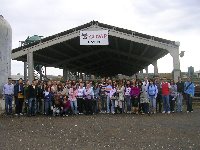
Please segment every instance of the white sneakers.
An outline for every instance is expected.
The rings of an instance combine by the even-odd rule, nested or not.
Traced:
[[[170,114],[170,111],[164,112],[166,111],[161,112],[164,114],[165,113]]]

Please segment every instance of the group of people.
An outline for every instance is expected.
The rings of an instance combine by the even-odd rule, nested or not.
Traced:
[[[8,83],[3,86],[3,93],[5,101],[5,112],[7,115],[14,114],[17,116],[24,115],[33,116],[39,114],[58,116],[79,115],[83,114],[90,115],[100,113],[109,113],[113,114],[124,113],[145,114],[166,113],[168,114],[176,112],[182,112],[183,101],[183,97],[186,97],[187,112],[193,112],[192,105],[192,98],[194,95],[194,85],[189,76],[186,82],[183,82],[180,77],[179,80],[176,84],[172,79],[169,83],[166,78],[159,79],[159,77],[155,77],[151,80],[146,77],[142,80],[135,79],[131,80],[119,80],[103,79],[100,81],[82,81],[81,79],[77,81],[71,81],[69,80],[64,83],[59,81],[46,81],[33,80],[31,84],[28,80],[25,84],[22,79],[19,79],[17,83],[13,85],[12,79],[8,78]],[[15,113],[13,113],[12,103],[14,98]]]

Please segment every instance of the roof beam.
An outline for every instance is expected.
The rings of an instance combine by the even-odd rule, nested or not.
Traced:
[[[75,38],[79,36],[79,31],[76,31],[72,32],[72,33],[57,37],[54,38],[50,40],[43,42],[41,42],[37,44],[21,50],[16,52],[12,53],[11,57],[13,58],[11,59],[15,59],[19,57],[28,54],[26,53],[37,51],[43,49],[47,47],[49,47],[56,44],[61,43],[68,40]]]
[[[62,44],[71,50],[76,52],[76,53],[80,54],[80,51],[75,48],[74,47],[70,45],[65,41],[65,42],[62,43]]]
[[[129,34],[122,32],[114,30],[109,30],[109,35],[116,37],[118,37],[126,40],[133,41],[139,43],[140,43],[151,46],[157,47],[162,49],[171,50],[178,50],[179,48],[179,47],[172,44],[169,44],[153,40],[154,39],[148,39],[143,37],[137,36],[130,34]]]
[[[128,55],[129,53],[128,61],[130,58],[130,56],[133,49],[133,44],[134,46],[133,41],[130,41],[129,47],[129,51]]]
[[[56,59],[52,57],[47,57],[49,56],[42,55],[38,53],[34,53],[35,56],[38,56],[43,58],[44,59],[49,59],[51,61],[58,61],[60,59]]]
[[[64,56],[68,58],[70,58],[70,56],[55,49],[51,47],[49,47],[47,48],[48,52],[49,50],[54,52],[55,53],[59,55]]]
[[[87,67],[91,67],[90,66],[104,62],[106,60],[111,59],[107,57],[108,58],[103,59],[99,59],[95,61],[91,61],[93,62],[87,64],[87,63],[82,64],[84,65],[75,66],[74,69],[81,69],[83,72],[85,68],[87,71]]]
[[[149,62],[149,64],[152,60],[148,58],[143,57],[133,54],[130,55],[126,53],[113,49],[106,49],[106,51],[109,51],[113,53],[117,53],[123,56],[129,57],[133,59],[142,60],[146,62]]]
[[[141,56],[142,56],[149,50],[150,46],[148,45],[147,45],[140,55]]]
[[[59,65],[64,63],[68,63],[75,60],[78,61],[76,60],[86,57],[90,57],[88,56],[94,55],[100,52],[103,52],[105,50],[103,49],[97,49],[96,51],[92,51],[88,53],[80,54],[75,57],[70,58],[65,60],[54,63],[53,65]]]
[[[115,38],[115,44],[116,50],[119,50],[119,43],[117,38],[115,36],[114,40]]]

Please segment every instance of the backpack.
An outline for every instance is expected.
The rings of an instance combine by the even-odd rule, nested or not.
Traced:
[[[148,85],[148,95],[152,96],[156,96],[154,95],[150,95],[149,93],[149,89],[150,85]],[[156,87],[154,83],[153,86],[155,89],[155,95],[156,93]]]

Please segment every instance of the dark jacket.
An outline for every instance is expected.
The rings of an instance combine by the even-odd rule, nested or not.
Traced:
[[[18,97],[18,93],[20,93],[24,94],[24,89],[23,84],[20,84],[19,86],[18,82],[14,87],[14,96],[17,97]],[[20,88],[19,89],[19,87],[20,87]]]
[[[178,82],[176,83],[177,87],[177,92],[182,93],[184,93],[184,82],[180,81],[182,82]]]
[[[36,98],[37,96],[37,91],[38,87],[36,85],[34,89],[32,85],[29,85],[28,89],[27,93],[28,91],[28,95],[27,95],[29,100],[31,98]]]

